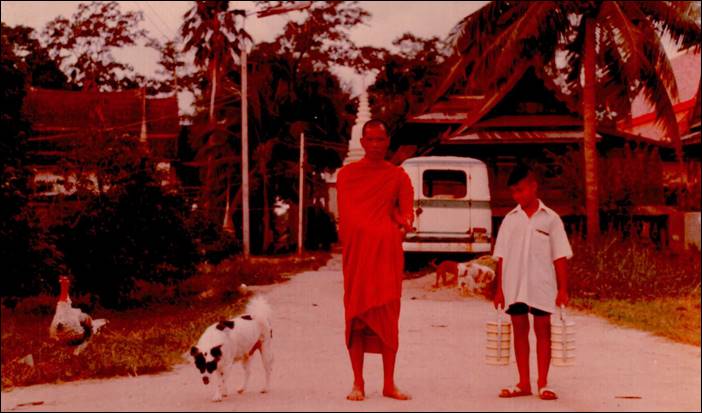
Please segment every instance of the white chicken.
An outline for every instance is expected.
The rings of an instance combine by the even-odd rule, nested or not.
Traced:
[[[85,348],[93,335],[97,333],[99,329],[107,323],[106,319],[93,319],[79,309],[71,307],[71,300],[68,293],[70,284],[69,278],[62,275],[59,279],[61,290],[60,296],[56,306],[56,311],[50,327],[50,337],[67,346],[75,347],[74,355],[80,354]]]

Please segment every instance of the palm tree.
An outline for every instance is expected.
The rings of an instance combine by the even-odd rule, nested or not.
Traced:
[[[216,102],[221,102],[224,98],[217,98],[218,84],[221,73],[229,70],[239,54],[241,42],[251,38],[244,30],[237,27],[236,16],[246,17],[245,11],[236,9],[229,10],[229,1],[207,1],[197,0],[193,8],[184,15],[184,22],[181,28],[181,35],[186,42],[183,49],[183,53],[195,49],[194,63],[200,67],[207,67],[210,89],[208,117],[208,127],[203,131],[204,144],[203,152],[207,152],[205,187],[204,191],[206,204],[208,208],[212,203],[214,196],[215,153],[218,148],[226,148],[225,142],[229,133],[227,128],[218,124],[215,114]],[[232,168],[224,168],[225,174],[230,175]],[[219,158],[231,159],[231,154],[227,154]],[[239,93],[234,89],[232,94]]]
[[[583,151],[584,155],[587,229],[589,235],[599,235],[599,222],[596,135],[597,122],[596,103],[615,109],[620,114],[630,114],[632,100],[641,92],[647,102],[655,108],[658,119],[674,146],[678,161],[682,162],[682,151],[677,122],[671,101],[678,98],[676,81],[662,41],[668,35],[678,48],[700,47],[700,25],[688,14],[689,4],[683,1],[538,1],[534,2],[512,1],[493,1],[459,22],[449,35],[454,51],[447,75],[435,91],[432,102],[443,95],[459,77],[467,73],[468,85],[483,85],[490,89],[494,89],[518,76],[521,63],[530,62],[548,73],[566,72],[566,88],[581,101],[584,129]]]

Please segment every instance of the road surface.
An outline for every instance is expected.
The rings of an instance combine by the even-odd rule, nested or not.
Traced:
[[[335,256],[327,266],[318,271],[299,274],[284,284],[259,288],[274,307],[274,343],[275,361],[271,393],[259,394],[264,377],[259,359],[256,355],[249,391],[240,396],[234,392],[242,376],[235,375],[229,387],[231,395],[221,403],[210,402],[212,389],[203,385],[195,368],[189,364],[179,365],[171,372],[155,375],[33,386],[2,393],[2,411],[115,411],[206,411],[347,411],[406,410],[421,411],[444,410],[480,411],[524,410],[561,411],[701,410],[700,348],[676,343],[635,330],[614,326],[599,318],[578,314],[573,315],[577,330],[577,367],[552,367],[550,381],[561,398],[556,401],[541,401],[536,396],[505,400],[496,397],[500,388],[517,382],[514,361],[509,366],[497,367],[484,364],[484,323],[494,315],[491,304],[484,300],[460,297],[455,290],[430,291],[431,276],[405,281],[400,324],[400,351],[398,355],[397,380],[399,387],[414,396],[412,401],[397,401],[381,397],[382,367],[379,355],[367,355],[365,376],[367,399],[362,402],[351,402],[344,399],[351,386],[352,378],[343,336],[342,280],[339,257]],[[532,344],[532,365],[535,357]]]

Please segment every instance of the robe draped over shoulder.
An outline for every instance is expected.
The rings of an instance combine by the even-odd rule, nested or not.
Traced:
[[[346,345],[350,345],[352,321],[357,318],[377,334],[387,348],[398,350],[398,328],[402,282],[404,269],[401,224],[411,226],[413,219],[413,189],[410,179],[402,168],[385,161],[379,162],[364,159],[342,167],[337,178],[337,187],[339,211],[339,233],[342,246],[344,285],[344,298],[346,329]]]

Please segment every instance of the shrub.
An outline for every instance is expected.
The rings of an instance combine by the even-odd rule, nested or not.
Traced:
[[[49,290],[51,285],[62,269],[60,265],[61,257],[49,237],[42,233],[38,220],[32,208],[28,204],[28,198],[23,194],[27,192],[25,183],[26,177],[19,177],[7,169],[2,172],[0,187],[0,261],[3,267],[3,280],[2,297],[27,296]]]
[[[57,244],[64,256],[65,261],[75,277],[74,287],[77,293],[95,293],[103,306],[114,308],[134,304],[133,289],[137,280],[167,284],[186,278],[193,273],[199,257],[196,248],[188,232],[184,216],[186,208],[181,197],[171,193],[165,193],[160,184],[154,180],[145,169],[132,176],[126,184],[89,201],[83,210],[68,218],[64,224],[53,229],[58,238]]]
[[[603,299],[651,299],[661,297],[669,297],[686,296],[700,291],[700,251],[688,251],[680,254],[669,250],[658,250],[652,245],[645,245],[636,239],[623,240],[613,235],[603,235],[599,243],[589,243],[578,240],[573,241],[574,256],[570,264],[571,273],[570,286],[573,297]]]
[[[221,222],[217,222],[203,212],[199,210],[192,213],[187,221],[187,227],[191,237],[196,246],[201,259],[216,265],[224,259],[233,255],[242,250],[240,242],[233,233],[228,233],[223,230]]]
[[[307,208],[307,217],[304,243],[307,250],[318,250],[329,251],[332,244],[338,241],[338,236],[335,221],[333,215],[319,206],[315,205]]]

